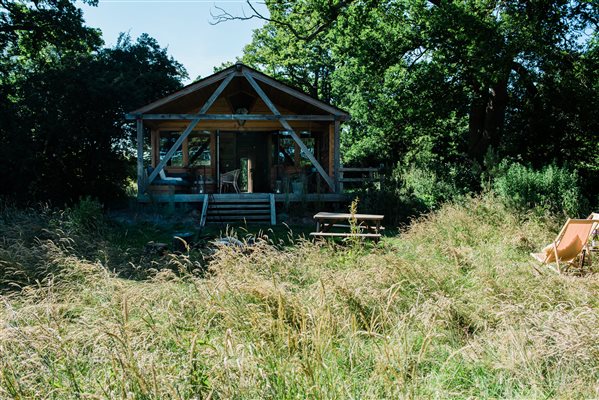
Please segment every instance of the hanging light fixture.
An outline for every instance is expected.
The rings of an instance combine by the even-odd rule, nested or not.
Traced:
[[[241,108],[236,109],[235,112],[237,114],[243,115],[247,115],[248,113],[248,109],[246,108],[241,107]],[[246,121],[245,119],[238,119],[237,121],[240,128],[244,126]]]

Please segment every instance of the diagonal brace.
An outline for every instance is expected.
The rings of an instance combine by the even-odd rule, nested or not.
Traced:
[[[147,185],[151,184],[151,183],[165,166],[168,161],[172,158],[175,153],[181,146],[184,140],[188,137],[191,132],[200,121],[201,119],[200,115],[205,114],[215,101],[220,95],[235,76],[235,71],[226,76],[219,86],[197,113],[198,117],[192,120],[185,130],[162,159],[148,178]],[[139,192],[143,193],[145,189]]]
[[[255,80],[252,75],[247,69],[243,69],[243,74],[259,96],[265,103],[274,115],[277,116],[280,123],[290,134],[301,150],[308,158],[331,189],[333,191],[335,191],[335,187],[334,182],[321,165],[310,150],[309,150],[305,144],[289,124],[286,119],[283,118],[278,110]]]

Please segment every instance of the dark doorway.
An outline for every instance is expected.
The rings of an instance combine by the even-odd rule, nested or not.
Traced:
[[[225,173],[235,169],[241,169],[241,174],[238,183],[241,190],[262,193],[266,193],[271,192],[269,167],[268,158],[268,138],[269,134],[264,132],[221,132],[220,137],[220,174]]]

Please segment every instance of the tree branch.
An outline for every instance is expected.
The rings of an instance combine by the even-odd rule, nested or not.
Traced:
[[[213,6],[221,13],[217,14],[210,13],[212,17],[215,21],[210,23],[214,25],[224,22],[234,20],[250,20],[255,18],[281,26],[287,29],[298,39],[306,41],[310,41],[322,32],[326,30],[341,14],[344,10],[356,0],[343,0],[332,6],[324,19],[304,31],[297,30],[292,23],[281,19],[271,18],[266,16],[257,10],[250,0],[246,0],[246,4],[250,7],[252,14],[248,15],[243,10],[243,15],[233,15],[221,7]]]
[[[518,74],[521,80],[524,84],[529,95],[534,97],[538,92],[538,90],[534,83],[533,79],[530,72],[519,62],[513,61],[511,67],[512,70]]]

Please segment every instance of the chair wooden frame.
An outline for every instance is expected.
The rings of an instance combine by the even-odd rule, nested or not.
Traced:
[[[548,264],[554,262],[556,263],[558,273],[561,272],[560,265],[560,261],[564,262],[568,264],[575,260],[578,255],[580,255],[587,246],[588,239],[594,226],[599,222],[594,219],[568,219],[551,245],[553,245],[553,256],[555,257],[555,261],[548,261],[551,256],[548,252],[542,253],[530,253],[535,259],[543,264]],[[587,234],[582,236],[576,236],[581,239],[580,248],[575,248],[575,251],[570,254],[577,253],[574,257],[564,260],[560,257],[559,252],[567,249],[567,245],[571,247],[572,243],[565,243],[565,247],[560,247],[567,232],[569,227],[574,224],[588,226]]]

